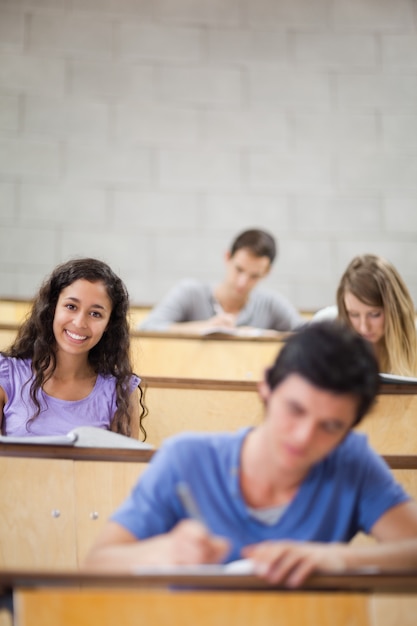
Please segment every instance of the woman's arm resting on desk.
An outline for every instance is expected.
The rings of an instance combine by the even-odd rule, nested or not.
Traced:
[[[229,544],[225,539],[211,535],[201,523],[193,520],[182,520],[170,532],[143,540],[139,540],[127,530],[115,522],[108,522],[86,559],[84,565],[84,569],[120,572],[127,572],[140,565],[177,565],[209,563],[217,563],[222,561],[229,549]]]

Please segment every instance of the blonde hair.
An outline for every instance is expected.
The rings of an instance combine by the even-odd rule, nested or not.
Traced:
[[[410,376],[417,376],[417,347],[416,314],[412,298],[402,278],[390,262],[378,256],[370,254],[356,256],[349,264],[340,281],[337,293],[338,314],[340,319],[352,327],[345,305],[345,293],[349,292],[362,302],[370,306],[382,307],[384,312],[384,336],[382,340],[378,357],[380,371],[399,375]]]

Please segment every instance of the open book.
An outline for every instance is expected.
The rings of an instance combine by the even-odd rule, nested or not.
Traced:
[[[237,326],[231,327],[222,327],[218,326],[220,327],[215,327],[204,330],[199,333],[202,336],[208,336],[225,335],[243,337],[258,337],[263,336],[267,333],[262,329],[255,328],[249,327],[241,327]]]
[[[392,374],[380,373],[380,381],[383,383],[390,383],[417,384],[417,377],[412,377],[396,375]]]
[[[226,564],[208,564],[186,565],[135,566],[132,573],[146,576],[161,575],[169,575],[200,576],[239,575],[243,576],[248,575],[254,575],[253,561],[249,559],[239,559]]]
[[[0,444],[28,444],[51,445],[57,445],[81,447],[103,448],[148,449],[153,449],[154,446],[139,441],[130,437],[107,430],[96,427],[88,426],[80,426],[75,428],[65,435],[51,435],[22,437],[4,436],[0,436]]]

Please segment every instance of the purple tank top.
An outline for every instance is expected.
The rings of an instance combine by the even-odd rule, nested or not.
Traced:
[[[116,410],[116,379],[110,375],[106,376],[98,375],[94,388],[88,396],[80,400],[72,401],[57,399],[40,390],[39,397],[42,409],[40,414],[27,426],[27,422],[36,411],[30,398],[30,386],[32,378],[31,363],[30,359],[23,359],[7,357],[0,355],[0,385],[7,394],[7,401],[4,407],[3,414],[2,434],[9,436],[55,435],[66,434],[76,426],[92,426],[108,429],[110,425]],[[131,391],[138,386],[140,379],[134,374],[131,380]]]

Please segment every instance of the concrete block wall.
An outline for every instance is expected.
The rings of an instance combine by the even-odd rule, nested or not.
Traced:
[[[332,302],[340,275],[354,254],[371,252],[387,256],[403,274],[417,304],[417,6],[415,0],[127,0],[0,0],[0,296],[31,297],[55,264],[74,256],[96,256],[109,262],[127,283],[133,303],[154,303],[181,277],[192,276],[215,281],[221,275],[223,254],[234,234],[248,226],[269,228],[278,238],[281,253],[267,284],[284,293],[301,309],[315,309]]]

